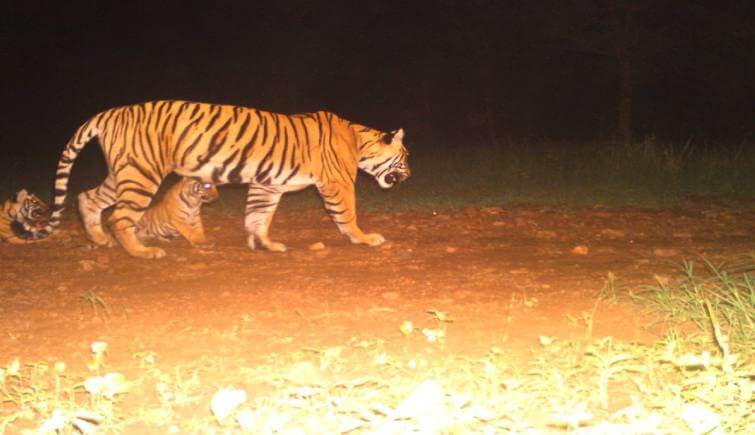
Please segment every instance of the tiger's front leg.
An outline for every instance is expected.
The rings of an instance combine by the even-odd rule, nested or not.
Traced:
[[[316,186],[324,202],[325,208],[338,228],[340,232],[348,237],[353,244],[366,244],[370,246],[378,246],[385,242],[384,237],[378,233],[365,233],[358,227],[357,223],[354,185],[342,183],[329,183]]]
[[[287,248],[283,243],[275,242],[268,237],[268,233],[271,222],[280,200],[282,193],[272,188],[259,185],[250,184],[247,194],[245,212],[245,228],[248,234],[247,241],[249,248],[253,250],[257,248],[257,241],[261,247],[270,251],[279,252],[284,252]]]
[[[141,218],[158,189],[159,185],[153,181],[144,177],[144,170],[138,169],[132,165],[125,165],[116,176],[116,195],[115,208],[109,219],[109,224],[114,236],[125,250],[132,256],[148,259],[162,258],[166,255],[165,251],[158,247],[146,247],[136,236],[136,224]]]
[[[188,223],[182,221],[180,222],[174,222],[173,224],[177,231],[193,246],[197,248],[206,249],[214,248],[215,244],[206,238],[203,225],[200,219],[198,222]]]

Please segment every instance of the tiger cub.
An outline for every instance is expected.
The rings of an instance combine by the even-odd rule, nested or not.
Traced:
[[[6,200],[2,207],[0,214],[0,241],[5,241],[12,244],[22,244],[34,241],[23,237],[29,234],[32,229],[41,229],[47,224],[48,206],[35,195],[28,193],[24,188],[14,195],[12,199]]]
[[[136,226],[136,236],[143,241],[156,238],[165,241],[171,240],[183,235],[194,247],[208,247],[212,245],[206,239],[200,214],[202,204],[213,202],[219,195],[215,185],[188,178],[183,178],[170,188],[160,202],[147,210]]]

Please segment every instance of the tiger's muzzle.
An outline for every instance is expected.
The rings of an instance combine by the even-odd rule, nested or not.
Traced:
[[[404,170],[396,170],[389,173],[385,176],[385,181],[392,185],[405,181],[411,174],[408,168]]]

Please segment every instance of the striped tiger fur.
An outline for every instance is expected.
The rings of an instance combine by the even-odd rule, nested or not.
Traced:
[[[205,183],[189,178],[182,178],[166,192],[162,200],[147,210],[136,225],[136,235],[142,241],[156,238],[160,240],[167,241],[183,236],[195,247],[207,247],[211,245],[207,242],[200,213],[203,204],[215,201],[219,195],[215,186],[210,183]]]
[[[47,219],[48,209],[47,205],[34,195],[29,193],[24,188],[14,195],[14,197],[5,201],[0,212],[0,241],[4,241],[12,244],[21,244],[29,242],[28,238],[32,235],[32,231],[38,230],[42,230],[47,223]]]
[[[98,138],[110,172],[101,185],[78,195],[79,209],[88,237],[97,244],[106,245],[112,243],[102,228],[101,211],[114,204],[114,210],[108,221],[115,238],[132,256],[158,259],[166,254],[160,247],[145,247],[135,236],[135,226],[149,205],[162,180],[171,172],[218,185],[229,183],[248,184],[245,215],[248,247],[255,249],[258,245],[272,251],[285,251],[285,244],[270,240],[268,233],[272,218],[283,193],[315,185],[323,199],[325,208],[339,229],[351,242],[378,246],[385,240],[379,233],[365,234],[357,225],[354,183],[359,168],[375,178],[380,186],[387,189],[410,176],[402,129],[386,133],[345,120],[332,113],[322,111],[307,114],[283,115],[244,107],[180,101],[157,101],[110,109],[96,115],[79,127],[62,152],[56,172],[54,199],[49,224],[42,230],[33,232],[32,238],[44,238],[59,225],[73,163],[81,150],[93,138]]]

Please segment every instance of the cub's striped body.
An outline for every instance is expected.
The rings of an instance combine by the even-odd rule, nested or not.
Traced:
[[[136,233],[138,238],[143,241],[155,238],[166,241],[183,236],[195,247],[208,246],[200,213],[203,204],[212,202],[218,198],[218,191],[213,184],[200,182],[194,179],[182,178],[166,192],[161,201],[148,209],[136,225]]]
[[[22,189],[14,195],[14,198],[5,201],[0,212],[0,241],[4,241],[12,244],[21,244],[29,242],[28,238],[32,235],[32,231],[43,229],[47,222],[48,206],[33,194],[29,194],[26,190]]]
[[[44,238],[59,225],[73,163],[82,148],[92,139],[98,138],[110,172],[101,185],[79,195],[79,209],[88,237],[97,244],[111,244],[101,225],[101,210],[115,204],[109,223],[114,236],[131,255],[147,258],[163,257],[165,253],[160,247],[145,247],[135,236],[135,225],[148,207],[162,180],[171,172],[214,184],[237,183],[248,184],[245,223],[249,248],[260,246],[275,251],[286,250],[285,245],[270,240],[267,233],[281,194],[314,185],[319,190],[327,210],[338,227],[353,243],[380,244],[384,239],[380,234],[366,234],[357,226],[354,185],[358,168],[372,175],[383,188],[388,188],[410,176],[407,160],[408,155],[402,143],[403,130],[385,133],[345,120],[332,113],[324,112],[296,115],[283,115],[243,107],[179,101],[158,101],[111,109],[95,115],[79,128],[63,150],[57,167],[54,200],[49,225],[40,231],[34,231],[30,238]]]

